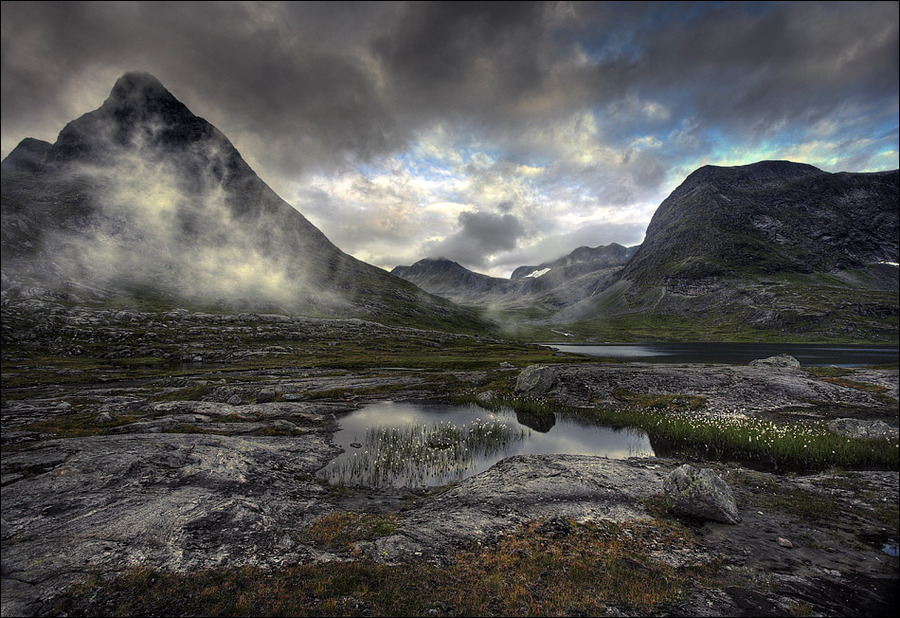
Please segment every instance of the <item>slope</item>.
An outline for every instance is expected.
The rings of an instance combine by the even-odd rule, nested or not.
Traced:
[[[54,144],[26,138],[2,163],[2,287],[5,300],[38,296],[73,301],[182,304],[230,310],[271,310],[319,316],[360,317],[390,323],[472,331],[486,327],[475,315],[340,251],[309,221],[272,191],[252,170],[227,138],[211,124],[191,112],[154,77],[145,73],[129,73],[120,78],[101,107],[67,124]]]

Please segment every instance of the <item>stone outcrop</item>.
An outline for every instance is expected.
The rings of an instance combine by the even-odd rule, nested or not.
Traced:
[[[387,563],[396,563],[417,559],[444,560],[455,548],[471,542],[482,542],[512,530],[522,523],[538,519],[566,518],[575,521],[621,521],[648,518],[644,504],[646,500],[661,493],[663,480],[667,469],[659,460],[637,458],[617,460],[594,456],[572,455],[530,455],[510,457],[406,514],[396,532],[364,548],[374,559]]]
[[[793,356],[786,354],[782,354],[762,359],[756,359],[749,362],[748,365],[753,366],[784,367],[800,367],[800,362]]]
[[[686,463],[673,471],[665,480],[664,485],[666,504],[674,514],[732,524],[740,523],[741,519],[733,494],[729,486],[712,470],[697,468]]]
[[[517,378],[515,389],[516,393],[533,397],[542,395],[552,388],[556,375],[556,368],[554,367],[539,365],[532,365],[522,370]]]
[[[893,427],[880,420],[865,420],[849,418],[841,418],[832,420],[828,424],[829,431],[852,438],[865,439],[884,439],[897,440],[900,433],[897,427]]]

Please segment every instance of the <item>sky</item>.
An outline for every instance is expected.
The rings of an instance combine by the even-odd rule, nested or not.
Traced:
[[[0,74],[3,158],[26,136],[53,142],[66,123],[102,105],[117,78],[128,71],[152,72],[183,104],[224,132],[259,176],[348,254],[387,269],[428,257],[447,257],[481,273],[505,277],[516,267],[554,260],[581,246],[638,245],[656,208],[692,171],[706,164],[729,166],[776,158],[807,163],[828,171],[868,172],[900,168],[898,2],[265,2],[66,2],[2,2]]]

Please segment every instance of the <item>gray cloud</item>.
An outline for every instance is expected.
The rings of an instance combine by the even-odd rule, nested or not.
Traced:
[[[491,256],[497,253],[515,249],[519,240],[525,233],[524,227],[513,214],[494,215],[490,213],[464,212],[459,215],[459,231],[432,246],[433,255],[444,257],[471,266],[483,267],[487,265]]]
[[[340,214],[340,245],[347,251],[373,252],[367,237],[431,248],[444,246],[483,262],[492,251],[513,251],[527,239],[573,232],[556,228],[567,214],[574,222],[598,213],[661,201],[688,172],[703,163],[738,164],[765,158],[794,158],[830,170],[860,171],[898,166],[899,14],[897,2],[686,3],[598,3],[192,2],[3,2],[1,71],[3,156],[26,136],[52,141],[66,122],[98,106],[117,77],[131,69],[152,72],[190,109],[224,131],[264,180],[285,197],[302,196],[306,207],[324,220],[333,207]],[[353,195],[322,194],[319,202],[312,181],[382,174],[398,165],[434,171],[435,156],[463,178],[439,196],[422,189],[397,190],[397,201],[374,186]],[[458,225],[418,218],[406,227],[399,220],[425,208],[424,198],[437,202],[464,201],[469,212],[498,211],[514,217],[522,229],[511,246],[500,236],[491,248],[477,233],[493,214]],[[445,138],[437,150],[410,164],[422,142],[439,127]],[[473,153],[492,159],[480,166]],[[553,215],[542,214],[552,200]]]

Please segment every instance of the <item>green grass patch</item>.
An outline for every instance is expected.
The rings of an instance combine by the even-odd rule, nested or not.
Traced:
[[[865,383],[847,379],[843,377],[826,377],[821,380],[833,384],[866,392],[882,394],[886,392],[887,388],[881,385],[869,383]]]
[[[635,407],[622,409],[592,408],[576,408],[525,398],[497,397],[487,407],[509,407],[517,411],[566,415],[615,428],[630,427],[646,431],[657,454],[661,456],[679,456],[699,460],[736,461],[777,471],[820,471],[832,468],[897,470],[900,466],[897,441],[852,439],[832,433],[824,421],[777,422],[743,415],[707,414],[694,411],[662,410]]]
[[[98,421],[97,412],[78,412],[73,414],[60,415],[47,419],[25,424],[15,427],[16,430],[31,431],[49,434],[54,438],[73,438],[109,434],[114,428],[136,422],[138,417],[130,415],[117,415],[107,422]]]
[[[308,536],[316,542],[330,549],[349,549],[352,544],[361,541],[372,541],[378,538],[390,535],[397,529],[397,517],[389,514],[370,514],[350,512],[335,512],[319,518],[306,531]]]
[[[516,429],[502,423],[477,420],[461,425],[444,422],[429,425],[379,426],[368,428],[361,448],[337,458],[322,470],[322,475],[333,484],[373,487],[418,487],[432,485],[442,485],[459,478],[479,460],[505,451],[511,443],[522,441],[530,434],[530,430]]]
[[[676,394],[644,394],[635,392],[628,389],[618,388],[613,391],[614,397],[629,404],[644,408],[688,411],[699,410],[705,405],[706,400],[703,396]]]
[[[210,392],[213,387],[209,385],[201,385],[173,390],[150,397],[147,401],[155,403],[162,402],[189,401],[195,401],[199,400]]]
[[[805,367],[802,369],[812,376],[818,378],[827,378],[840,377],[852,374],[852,370],[847,368],[831,367]]]

